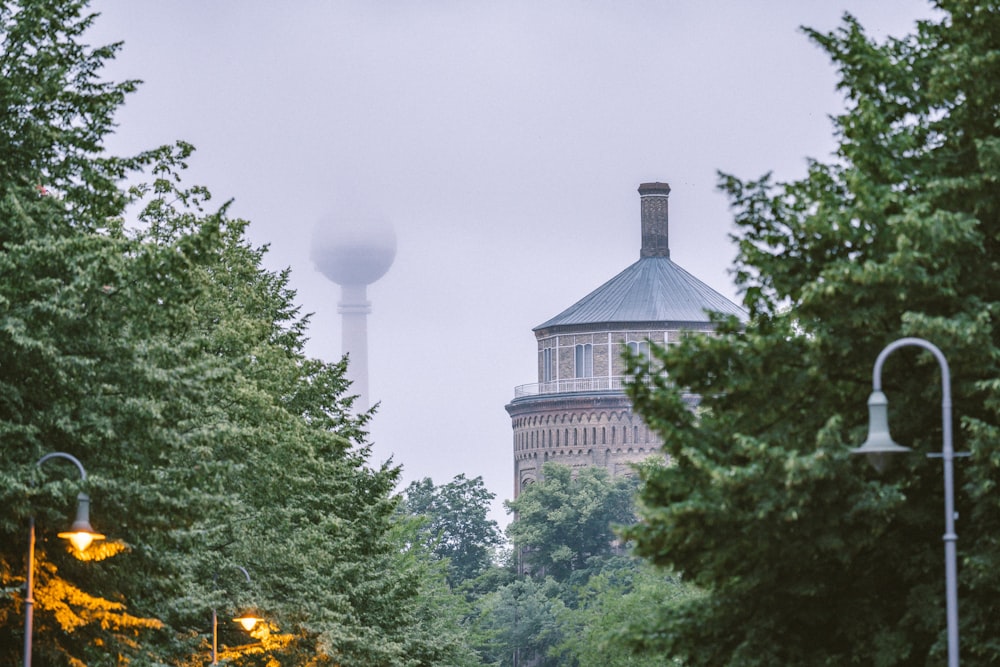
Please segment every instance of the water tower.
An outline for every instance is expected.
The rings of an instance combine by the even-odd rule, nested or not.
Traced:
[[[311,254],[314,265],[325,277],[341,286],[341,298],[338,304],[338,312],[342,317],[342,353],[349,355],[347,375],[352,384],[350,392],[359,396],[355,404],[357,412],[365,412],[369,407],[367,335],[367,316],[371,311],[371,303],[367,299],[367,286],[382,277],[389,269],[394,259],[396,250],[396,237],[393,227],[387,220],[357,218],[345,219],[328,216],[319,220],[314,232]]]

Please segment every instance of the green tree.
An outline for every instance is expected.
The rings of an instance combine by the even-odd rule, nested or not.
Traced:
[[[559,657],[548,653],[563,640],[559,626],[559,616],[565,605],[561,598],[564,588],[550,577],[536,579],[523,578],[505,585],[480,599],[477,604],[476,626],[479,643],[477,647],[483,663],[503,667],[515,667],[526,664],[536,664],[542,667],[554,667],[560,664]]]
[[[1000,126],[996,122],[1000,87],[1000,10],[995,2],[941,1],[941,18],[920,23],[913,35],[876,44],[851,16],[831,34],[806,31],[835,61],[848,108],[834,120],[839,147],[830,163],[812,162],[804,179],[787,183],[722,177],[739,224],[737,277],[753,319],[744,332],[729,322],[720,338],[691,338],[672,351],[656,350],[670,377],[644,372],[629,390],[639,413],[662,434],[675,466],[645,470],[641,522],[629,531],[643,557],[683,572],[705,595],[680,604],[648,642],[691,665],[941,664],[945,651],[940,462],[913,455],[884,477],[876,477],[847,451],[863,439],[872,365],[883,345],[902,336],[920,336],[941,346],[951,364],[957,421],[956,447],[973,455],[959,465],[958,485],[961,624],[963,664],[995,664],[1000,658],[994,623],[1000,612],[1000,495],[998,348],[994,320],[1000,306],[996,259],[1000,240]],[[940,383],[937,365],[928,355],[907,349],[892,356],[883,369],[895,439],[925,453],[941,450]],[[683,406],[680,387],[703,396],[696,415]]]
[[[205,286],[193,296],[185,317],[164,339],[172,348],[192,350],[198,362],[213,370],[190,402],[172,399],[173,420],[189,440],[185,444],[199,461],[189,482],[196,489],[211,488],[226,500],[201,510],[193,526],[200,543],[159,544],[158,553],[178,555],[175,573],[188,578],[184,597],[174,598],[170,626],[179,630],[205,620],[207,603],[220,607],[235,600],[220,598],[213,573],[243,563],[254,569],[251,591],[257,604],[271,621],[255,635],[259,643],[229,654],[234,662],[251,665],[275,660],[288,664],[348,662],[363,665],[470,664],[459,629],[461,604],[444,593],[443,571],[431,566],[423,551],[406,549],[412,538],[398,518],[395,488],[400,469],[387,465],[370,470],[364,427],[372,414],[352,416],[344,363],[332,365],[302,357],[305,326],[288,285],[288,272],[273,273],[262,268],[263,249],[251,247],[244,237],[245,223],[220,214],[200,215],[208,191],[175,189],[171,179],[158,179],[142,216],[144,243],[171,247],[214,228],[216,245],[211,261],[187,271]],[[129,597],[138,605],[149,596],[138,588]]]
[[[262,268],[263,251],[245,241],[246,222],[228,218],[225,205],[208,213],[209,191],[180,183],[191,146],[162,147],[124,161],[101,153],[114,111],[134,83],[101,83],[100,68],[117,47],[89,48],[79,42],[89,22],[84,1],[24,0],[0,6],[0,94],[5,102],[0,121],[0,417],[4,464],[0,469],[0,576],[0,664],[20,661],[27,517],[38,517],[35,641],[36,662],[53,665],[206,664],[211,611],[254,601],[269,619],[250,642],[225,649],[232,664],[322,664],[393,665],[470,664],[457,621],[461,609],[445,594],[444,573],[419,550],[397,513],[396,466],[370,467],[366,427],[373,414],[354,415],[342,364],[328,364],[302,356],[307,319],[300,315],[286,274]],[[69,451],[86,464],[94,524],[111,536],[110,546],[86,562],[73,559],[57,545],[53,534],[64,527],[80,481],[61,476],[54,463],[37,470],[34,462],[50,451]],[[249,586],[228,576],[236,564],[253,573]],[[126,174],[150,183],[125,190],[118,184]],[[127,205],[136,211],[139,225],[124,224]]]
[[[448,579],[453,587],[482,575],[492,564],[496,549],[504,542],[497,522],[488,518],[489,506],[495,495],[486,489],[481,476],[470,480],[460,473],[452,481],[437,487],[430,478],[412,482],[404,489],[402,509],[410,515],[422,518],[423,523],[417,531],[436,557],[448,561]]]
[[[157,345],[172,317],[200,287],[187,271],[202,260],[214,234],[209,224],[202,233],[170,248],[144,245],[126,236],[117,221],[129,196],[117,188],[117,180],[128,170],[173,158],[168,148],[125,161],[101,156],[101,141],[111,127],[113,113],[134,83],[101,83],[96,72],[118,47],[88,48],[78,41],[93,18],[83,16],[82,2],[7,2],[0,5],[0,156],[0,408],[0,428],[4,442],[4,464],[0,484],[3,507],[0,573],[7,594],[0,603],[0,662],[13,663],[20,657],[23,595],[17,588],[25,573],[25,526],[29,512],[39,517],[34,652],[39,663],[64,664],[73,656],[110,664],[118,654],[136,650],[135,634],[151,635],[163,622],[126,605],[109,571],[128,557],[134,564],[145,556],[138,549],[100,563],[80,563],[54,545],[53,529],[61,529],[79,482],[56,474],[53,464],[36,471],[35,464],[44,453],[60,450],[76,454],[88,467],[96,521],[116,513],[105,465],[113,461],[123,473],[116,490],[144,490],[143,499],[116,516],[142,525],[174,525],[180,535],[192,524],[177,508],[215,504],[214,493],[193,491],[178,479],[190,459],[176,454],[178,467],[168,472],[157,465],[157,452],[170,452],[172,443],[160,433],[143,433],[134,426],[158,418],[157,410],[171,398],[148,393],[182,381],[196,385],[203,373],[184,359],[184,353]],[[165,583],[153,568],[150,589],[162,591]],[[104,555],[126,546],[116,542]],[[136,440],[149,448],[140,456]]]
[[[559,664],[583,667],[660,667],[674,662],[669,656],[645,647],[645,638],[655,633],[660,617],[669,615],[676,605],[699,594],[695,589],[644,561],[632,556],[621,556],[607,561],[574,591],[575,600],[560,611],[558,620],[562,642],[549,651],[559,657]]]
[[[637,481],[631,477],[611,477],[606,468],[586,467],[575,471],[567,466],[550,462],[543,465],[541,479],[523,489],[517,499],[507,502],[507,508],[517,516],[507,530],[507,535],[533,573],[540,575],[550,575],[558,581],[565,581],[573,572],[585,569],[589,558],[612,555],[617,548],[614,526],[633,523],[635,517],[633,500]]]
[[[38,227],[31,213],[38,210],[54,211],[53,199],[59,198],[62,217],[72,217],[77,226],[103,228],[107,217],[118,215],[126,197],[117,182],[130,169],[144,161],[140,159],[125,160],[101,155],[104,137],[112,130],[114,114],[128,93],[134,90],[138,81],[104,82],[97,76],[102,64],[120,50],[121,43],[92,49],[79,41],[95,18],[83,15],[86,0],[70,0],[60,3],[6,1],[0,4],[0,129],[0,210],[6,222],[2,241],[30,238],[42,232],[54,232],[52,223]]]

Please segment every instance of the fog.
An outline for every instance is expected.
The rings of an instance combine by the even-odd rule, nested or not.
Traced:
[[[837,0],[548,2],[404,1],[98,0],[92,7],[103,14],[89,38],[93,44],[124,40],[124,49],[105,75],[145,80],[118,116],[120,125],[108,148],[124,154],[182,138],[199,148],[190,162],[189,182],[208,185],[219,204],[233,198],[232,214],[249,220],[252,241],[270,246],[266,264],[275,271],[289,266],[303,312],[312,313],[308,354],[334,362],[340,356],[339,288],[317,271],[310,258],[310,239],[318,219],[382,218],[391,222],[398,237],[394,264],[368,291],[374,310],[368,318],[370,394],[379,409],[371,428],[376,464],[389,458],[403,466],[404,482],[429,476],[442,485],[459,473],[482,478],[497,498],[492,515],[503,527],[509,520],[501,506],[513,489],[511,424],[504,409],[516,385],[536,382],[534,327],[563,310],[639,258],[639,183],[658,180],[671,183],[671,259],[738,303],[730,271],[735,253],[727,199],[717,190],[718,170],[751,179],[771,170],[779,180],[804,176],[807,158],[828,159],[835,146],[830,117],[844,107],[830,60],[798,28],[803,25],[830,31],[849,10],[878,38],[910,32],[917,18],[932,16],[929,4],[912,0]]]

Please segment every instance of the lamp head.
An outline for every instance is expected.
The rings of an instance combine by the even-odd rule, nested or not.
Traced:
[[[909,452],[910,448],[900,445],[892,440],[888,427],[887,408],[888,401],[884,393],[880,391],[873,391],[868,399],[869,415],[869,431],[867,440],[859,447],[850,451],[854,454],[862,454],[867,456],[870,464],[880,473],[887,468],[893,454]]]
[[[232,620],[238,623],[249,633],[258,623],[264,620],[251,612],[247,612],[235,618]]]
[[[80,553],[84,552],[90,545],[94,541],[106,539],[104,535],[94,530],[89,521],[89,497],[81,492],[78,496],[78,505],[76,517],[69,531],[58,533],[58,537],[68,539]]]

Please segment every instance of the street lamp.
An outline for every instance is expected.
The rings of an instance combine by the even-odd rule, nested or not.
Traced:
[[[247,612],[231,620],[238,623],[248,632],[252,631],[257,623],[264,620],[251,613]],[[212,665],[218,664],[217,655],[218,634],[217,611],[213,606],[212,613]],[[247,570],[243,567],[238,565],[233,565],[244,574],[248,583],[251,583],[251,579]],[[219,573],[214,574],[213,582],[217,584]]]
[[[955,513],[954,506],[953,460],[956,455],[953,450],[950,380],[950,373],[947,361],[940,349],[933,344],[921,338],[908,337],[896,340],[885,347],[877,357],[873,371],[872,392],[868,401],[870,421],[868,438],[860,448],[850,450],[853,454],[866,454],[873,466],[881,472],[885,467],[889,456],[896,453],[909,452],[910,448],[899,445],[892,440],[888,429],[887,400],[881,389],[881,371],[886,358],[895,350],[905,346],[918,346],[930,351],[940,364],[942,384],[942,418],[943,440],[941,455],[929,454],[943,458],[944,467],[945,533],[943,537],[945,552],[947,636],[948,638],[948,667],[959,667],[959,644],[957,598],[956,547],[957,535],[954,528]],[[957,456],[968,456],[964,453]]]
[[[33,515],[29,519],[29,542],[27,558],[26,592],[24,605],[25,611],[24,654],[23,667],[30,667],[32,660],[33,613],[34,601],[33,594],[34,578],[35,523]],[[68,539],[80,553],[84,552],[94,540],[103,540],[105,536],[95,531],[89,522],[89,497],[82,492],[77,496],[78,504],[76,518],[69,531],[59,533],[58,537]],[[83,482],[88,478],[86,472],[80,461],[72,455],[61,452],[56,452],[45,455],[37,461],[36,467],[53,458],[64,458],[75,464],[79,470]]]

